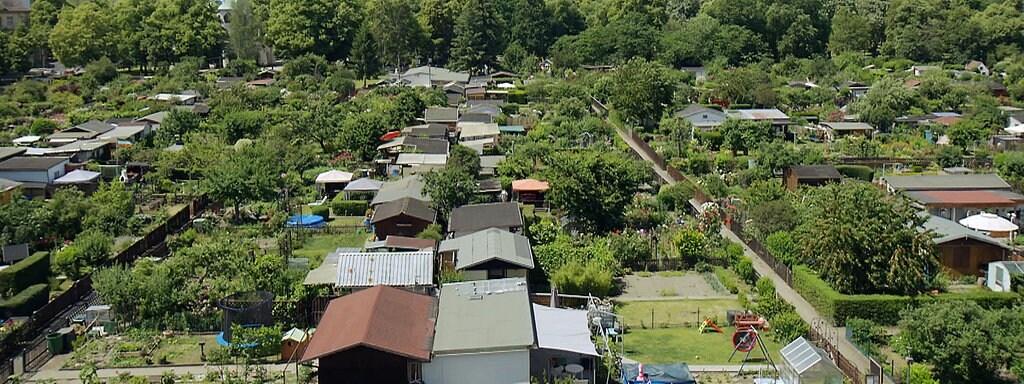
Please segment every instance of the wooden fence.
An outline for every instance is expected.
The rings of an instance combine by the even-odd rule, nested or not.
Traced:
[[[69,289],[61,293],[35,312],[13,330],[3,342],[0,351],[3,363],[0,363],[0,382],[6,383],[14,373],[14,358],[24,351],[24,363],[26,367],[38,367],[50,357],[49,352],[39,346],[45,346],[46,331],[64,325],[61,323],[85,306],[75,307],[93,292],[91,274],[74,282]],[[112,258],[110,262],[124,265],[145,256],[156,256],[158,252],[167,252],[164,243],[167,235],[177,232],[191,222],[192,218],[207,207],[212,202],[204,195],[192,201],[189,205],[149,232]]]

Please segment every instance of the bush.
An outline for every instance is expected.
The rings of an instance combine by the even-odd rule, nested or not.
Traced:
[[[724,142],[724,136],[720,132],[714,131],[709,132],[703,132],[698,135],[698,140],[701,144],[705,146],[710,150],[714,151],[718,151]]]
[[[846,323],[850,337],[850,340],[864,352],[870,356],[878,354],[878,347],[885,342],[885,336],[881,327],[871,320],[856,318],[849,318]]]
[[[753,284],[757,279],[757,274],[753,266],[753,262],[748,258],[742,258],[735,264],[734,268],[737,274],[742,280],[748,284]]]
[[[789,342],[799,337],[807,335],[809,331],[809,325],[793,310],[782,312],[774,316],[770,321],[773,339],[778,342],[785,343]]]
[[[590,262],[583,264],[577,261],[573,261],[567,263],[557,270],[551,277],[550,282],[552,286],[557,286],[560,292],[568,294],[587,295],[592,295],[600,297],[607,296],[611,289],[613,276],[611,272],[601,267],[598,263]]]
[[[872,182],[875,170],[867,166],[857,165],[837,165],[836,168],[840,174],[846,177],[857,179],[868,182]]]
[[[769,253],[774,257],[790,266],[799,264],[797,257],[798,252],[797,247],[789,232],[777,232],[767,236],[764,241],[764,246]]]
[[[33,285],[47,282],[47,279],[50,273],[50,254],[47,252],[36,252],[25,259],[17,262],[4,270],[0,270],[0,297],[7,297],[23,290]]]
[[[664,209],[672,211],[679,209],[686,209],[689,200],[694,196],[694,192],[692,186],[686,183],[680,183],[672,185],[667,184],[661,186],[657,195],[657,199]]]
[[[233,354],[237,356],[244,356],[248,358],[260,357],[273,355],[280,350],[280,344],[281,332],[277,327],[271,326],[244,326],[236,324],[232,324],[232,334]]]
[[[825,317],[833,319],[840,327],[852,318],[861,318],[873,321],[882,325],[895,325],[901,318],[901,312],[906,309],[914,308],[935,300],[965,300],[974,301],[986,309],[1009,308],[1015,304],[1020,296],[1014,293],[998,292],[949,293],[932,296],[927,295],[909,296],[883,295],[847,295],[838,293],[806,266],[795,266],[793,270],[793,288]]]
[[[324,205],[318,206],[311,206],[311,214],[313,215],[322,217],[324,220],[328,220],[330,217],[330,209]]]
[[[117,67],[108,57],[104,56],[97,60],[86,65],[85,70],[86,73],[91,75],[101,84],[105,84],[114,79],[117,75]]]
[[[345,200],[340,195],[334,199],[331,204],[331,209],[336,216],[364,216],[368,208],[368,202],[359,200]]]
[[[717,267],[715,269],[715,273],[718,279],[722,284],[731,294],[735,294],[739,293],[739,276],[734,272],[725,268]]]
[[[526,104],[527,102],[527,97],[526,92],[527,91],[523,90],[514,89],[509,91],[507,95],[509,103]]]
[[[438,224],[429,224],[424,230],[417,234],[417,238],[434,240],[439,241],[443,239],[443,235],[441,233],[441,226]]]
[[[21,291],[12,297],[0,303],[0,313],[3,317],[18,316],[27,316],[31,314],[48,303],[49,295],[49,284],[35,284]]]

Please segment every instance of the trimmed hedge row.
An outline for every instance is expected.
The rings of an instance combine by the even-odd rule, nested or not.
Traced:
[[[313,215],[322,217],[325,221],[330,219],[330,209],[326,206],[321,205],[317,206],[311,206],[311,214]]]
[[[50,256],[48,252],[37,252],[22,260],[17,262],[11,266],[0,271],[0,296],[21,291],[35,284],[45,283],[50,274]]]
[[[27,316],[46,305],[49,300],[49,284],[35,284],[23,290],[16,295],[0,303],[0,314],[5,317],[16,316]]]
[[[345,200],[336,198],[331,204],[331,208],[335,216],[365,216],[368,206],[368,202],[360,200]]]
[[[967,300],[974,301],[985,308],[1009,308],[1021,298],[1016,293],[1004,292],[946,293],[935,295],[902,296],[877,294],[869,295],[850,295],[838,293],[806,266],[796,266],[793,270],[793,288],[824,316],[831,318],[839,325],[844,325],[847,319],[854,318],[868,319],[883,325],[895,325],[900,319],[900,314],[903,310],[915,307],[934,300]]]
[[[872,182],[875,171],[871,167],[860,165],[837,165],[836,168],[839,173],[846,177],[857,179],[868,182]]]

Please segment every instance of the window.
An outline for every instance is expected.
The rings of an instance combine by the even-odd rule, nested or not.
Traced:
[[[703,114],[702,117],[703,119],[707,119],[708,117],[708,115],[707,114]]]
[[[488,279],[501,279],[506,277],[505,270],[506,269],[489,269],[488,272]]]
[[[13,16],[7,16],[6,19],[6,25],[13,28],[15,25]]]

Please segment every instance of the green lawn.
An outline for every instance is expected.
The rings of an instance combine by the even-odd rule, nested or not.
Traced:
[[[729,357],[733,350],[731,339],[734,329],[727,326],[723,328],[724,333],[709,333],[699,334],[697,328],[634,329],[623,335],[624,350],[627,357],[638,362],[654,364],[685,362],[691,365],[709,365],[742,364],[744,354],[738,352],[730,363]],[[779,351],[783,345],[775,342],[770,336],[770,332],[766,332],[761,336],[774,361],[779,362]],[[758,364],[764,362],[760,348],[756,347],[750,354],[749,363]]]
[[[366,233],[345,233],[347,234],[327,235],[314,235],[306,239],[301,248],[297,247],[293,251],[293,257],[298,258],[309,258],[310,262],[310,268],[315,268],[319,266],[328,252],[332,252],[339,247],[348,247],[361,248],[371,235]]]
[[[627,325],[628,330],[623,339],[626,356],[639,362],[657,364],[661,363],[684,362],[691,364],[740,364],[743,356],[739,356],[730,363],[728,359],[733,349],[731,337],[736,329],[727,325],[727,311],[743,309],[737,299],[714,299],[690,300],[656,301],[644,301],[616,303],[616,312],[623,317],[622,321]],[[708,317],[717,319],[716,323],[723,329],[723,333],[698,333],[699,322]],[[771,340],[771,331],[762,332],[762,337],[774,360],[778,360],[778,350],[783,346]],[[752,362],[760,362],[761,353],[759,348],[751,352]],[[654,327],[651,326],[652,310],[654,315]]]
[[[737,299],[689,299],[687,300],[659,301],[636,301],[616,303],[616,313],[622,315],[624,324],[633,330],[645,328],[652,328],[652,310],[654,327],[662,327],[666,325],[680,326],[696,324],[707,317],[717,318],[721,324],[726,323],[727,310],[744,310]]]

